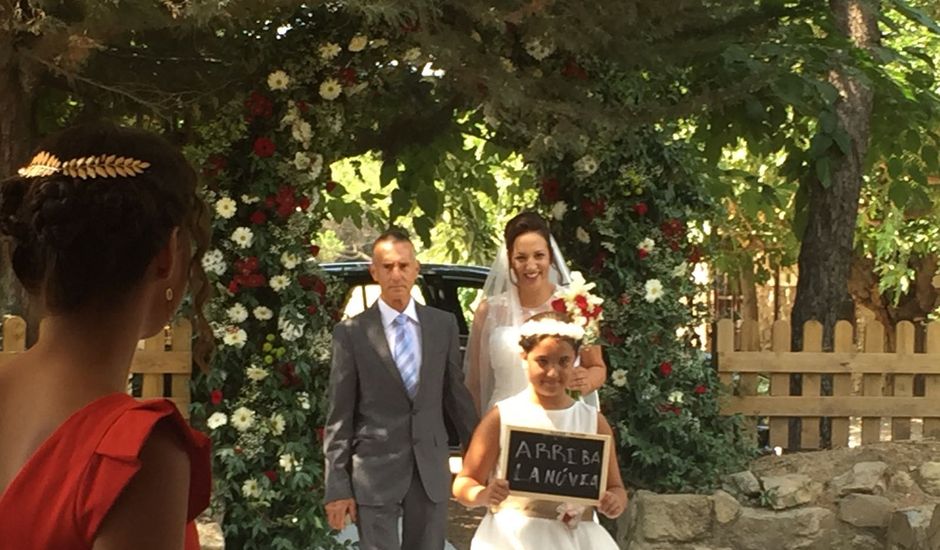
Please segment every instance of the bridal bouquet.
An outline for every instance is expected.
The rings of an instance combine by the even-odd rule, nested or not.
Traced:
[[[580,272],[574,270],[571,274],[571,280],[568,287],[560,287],[551,303],[553,310],[562,313],[566,313],[572,317],[573,321],[583,328],[585,332],[583,343],[587,345],[595,343],[599,336],[599,325],[602,318],[603,305],[603,299],[589,292],[596,287],[595,283],[587,283]]]

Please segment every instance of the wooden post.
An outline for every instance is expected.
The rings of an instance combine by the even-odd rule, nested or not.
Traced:
[[[3,344],[2,351],[7,352],[21,352],[26,350],[26,324],[23,318],[16,316],[4,316],[3,321]]]
[[[903,321],[898,324],[896,329],[897,341],[896,353],[899,362],[903,361],[904,356],[913,354],[915,341],[914,325],[909,321]],[[913,397],[913,374],[894,374],[893,397]],[[892,441],[907,440],[911,439],[911,426],[910,417],[893,417],[891,424]]]
[[[819,425],[821,417],[815,416],[813,417],[802,417],[802,423],[800,449],[819,449],[820,437]],[[818,321],[810,320],[805,323],[803,329],[803,352],[821,352],[823,327]],[[802,376],[802,395],[806,397],[816,397],[821,399],[821,378],[819,374],[804,374]]]
[[[786,321],[778,320],[773,323],[772,332],[772,350],[774,354],[786,354],[790,352],[791,336],[790,324]],[[769,441],[771,447],[779,447],[784,448],[788,447],[789,431],[789,419],[784,417],[770,417],[769,422],[770,436]],[[770,374],[770,396],[789,396],[790,392],[789,374]]]
[[[884,327],[879,321],[873,321],[867,324],[864,351],[868,353],[882,353],[884,349],[885,334]],[[881,417],[862,417],[862,444],[870,444],[880,442],[880,431]],[[883,396],[884,374],[864,374],[862,378],[862,392],[863,396],[878,397]]]
[[[836,323],[834,334],[834,352],[852,352],[854,347],[852,323],[843,320]],[[849,439],[849,417],[832,417],[831,422],[831,448],[847,447]],[[848,396],[852,394],[852,374],[833,374],[833,396]]]
[[[146,373],[142,374],[142,385],[141,398],[160,398],[164,397],[164,380],[163,373],[158,372],[156,373]],[[164,351],[166,342],[164,331],[162,329],[159,333],[143,341],[143,350],[148,351]]]
[[[717,353],[731,352],[735,351],[734,341],[735,335],[734,322],[730,319],[727,318],[718,320],[717,327]],[[733,393],[733,379],[731,373],[721,373],[719,376],[720,382],[725,386],[729,393]]]
[[[171,375],[171,396],[184,418],[189,419],[189,408],[191,401],[191,391],[190,386],[191,374],[183,374],[177,373]],[[171,351],[191,351],[192,345],[192,327],[191,322],[185,319],[181,319],[172,327],[172,338]]]
[[[927,324],[925,352],[932,355],[940,355],[940,323],[934,322]],[[940,375],[925,375],[925,398],[934,401],[940,400]],[[940,418],[936,417],[924,418],[923,434],[924,438],[935,438],[940,439]]]
[[[758,322],[753,319],[746,319],[742,321],[740,336],[740,351],[760,351],[760,339]],[[738,388],[740,396],[757,396],[758,378],[758,373],[739,373],[739,384]],[[757,441],[757,424],[760,417],[750,417],[745,420],[743,427],[744,432],[749,435],[753,441]]]

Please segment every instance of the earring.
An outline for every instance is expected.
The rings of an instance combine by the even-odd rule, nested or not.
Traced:
[[[172,301],[174,296],[174,293],[172,288],[168,287],[165,292],[165,297],[168,302]]]

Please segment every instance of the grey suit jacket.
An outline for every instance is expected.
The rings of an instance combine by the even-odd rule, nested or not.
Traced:
[[[408,395],[386,340],[377,303],[361,314],[336,325],[333,335],[333,351],[330,381],[330,401],[324,440],[326,502],[354,497],[358,504],[378,506],[401,502],[407,492],[416,465],[428,497],[436,503],[449,499],[451,480],[448,465],[448,438],[444,421],[445,410],[456,427],[465,450],[478,418],[465,384],[459,353],[458,328],[454,315],[437,309],[415,304],[420,325],[422,354],[418,388],[413,403]]]

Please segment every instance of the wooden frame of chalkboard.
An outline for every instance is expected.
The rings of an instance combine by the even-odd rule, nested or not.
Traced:
[[[506,425],[501,442],[499,461],[500,470],[509,482],[511,495],[538,499],[589,505],[598,505],[606,489],[610,448],[613,441],[611,436],[603,434],[574,433],[519,426]]]

